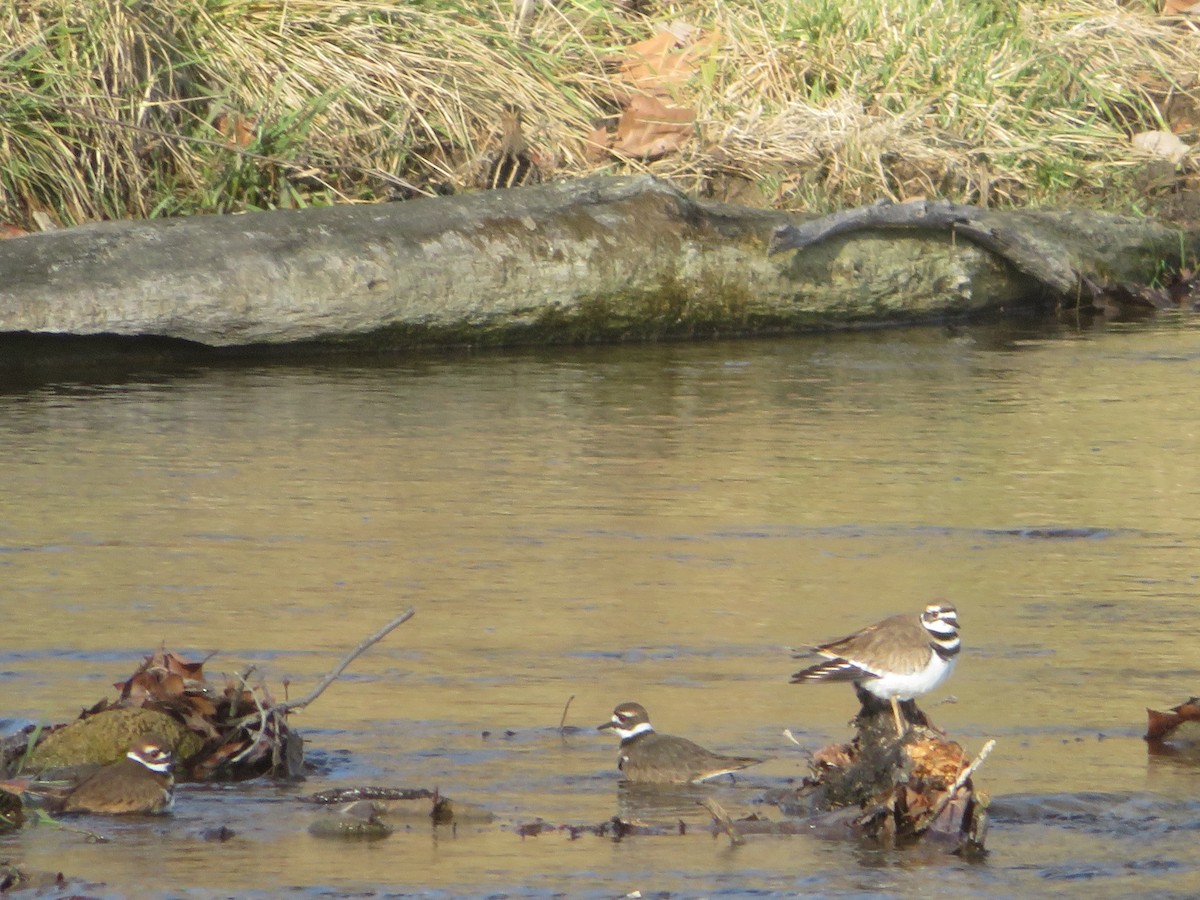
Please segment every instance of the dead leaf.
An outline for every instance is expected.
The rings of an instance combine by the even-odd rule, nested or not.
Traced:
[[[605,160],[609,155],[612,144],[615,138],[606,125],[601,124],[595,127],[591,134],[585,140],[585,155],[589,162],[595,163]]]
[[[652,37],[627,47],[625,53],[627,58],[620,64],[619,70],[622,76],[639,90],[648,93],[664,96],[686,83],[696,72],[702,60],[719,46],[719,35],[716,31],[703,40],[693,40],[695,29],[686,23],[673,23],[671,29],[661,30]]]
[[[257,119],[236,113],[220,113],[213,119],[213,127],[221,134],[227,147],[245,148],[255,141],[255,129],[258,123]]]
[[[849,768],[853,761],[853,755],[851,746],[847,744],[836,744],[825,747],[813,754],[811,765],[814,769],[826,768],[842,770]]]
[[[1195,0],[1165,0],[1163,10],[1164,15],[1196,15],[1200,14],[1200,3]]]
[[[215,704],[206,697],[195,694],[189,694],[187,697],[187,704],[196,714],[207,717],[215,716],[217,712],[217,708]]]
[[[1154,742],[1164,740],[1182,724],[1188,721],[1200,721],[1200,698],[1193,697],[1184,703],[1166,712],[1148,709],[1148,729],[1144,739]]]
[[[653,160],[677,151],[693,136],[696,111],[690,108],[670,107],[657,98],[643,94],[631,98],[629,105],[623,112],[618,123],[615,140],[612,147],[614,153],[646,160]]]
[[[156,693],[156,699],[172,699],[180,697],[184,694],[184,679],[180,675],[173,673],[169,673],[162,677],[158,683]]]
[[[208,777],[224,764],[244,750],[249,744],[248,740],[233,739],[221,745],[206,755],[192,766],[192,777],[198,780]]]

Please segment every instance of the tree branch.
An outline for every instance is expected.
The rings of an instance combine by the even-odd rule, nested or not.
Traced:
[[[324,677],[312,691],[295,701],[278,704],[272,710],[278,713],[286,713],[306,706],[315,700],[336,680],[352,661],[396,628],[407,621],[415,615],[415,608],[410,608],[402,614],[394,619],[376,633],[364,639],[331,671]]]

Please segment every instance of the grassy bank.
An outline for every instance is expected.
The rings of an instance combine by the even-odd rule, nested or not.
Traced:
[[[491,186],[500,181],[503,151],[542,178],[645,170],[670,178],[691,193],[758,205],[825,210],[888,198],[934,196],[998,206],[1071,203],[1179,217],[1180,190],[1191,185],[1190,163],[1175,167],[1131,146],[1131,135],[1162,129],[1194,142],[1200,120],[1200,31],[1156,16],[1151,2],[955,0],[701,0],[673,3],[602,0],[414,0],[407,2],[308,0],[0,0],[0,26],[11,42],[0,58],[0,221],[32,229],[40,215],[62,224],[109,218],[159,216],[419,196]],[[631,96],[650,93],[683,124],[643,144],[620,140],[621,128],[655,131],[654,110],[629,120]],[[649,63],[631,48],[670,24],[679,38]],[[514,136],[512,108],[523,112],[523,135]]]

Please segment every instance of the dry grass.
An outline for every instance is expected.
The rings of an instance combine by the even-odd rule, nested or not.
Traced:
[[[65,224],[96,219],[227,211],[445,193],[476,185],[481,162],[498,144],[503,107],[512,102],[524,109],[527,138],[548,178],[596,171],[652,170],[692,192],[764,204],[823,209],[922,195],[999,205],[1079,201],[1121,210],[1154,211],[1156,199],[1143,189],[1147,158],[1129,147],[1130,134],[1171,126],[1187,141],[1196,139],[1200,29],[1156,18],[1148,4],[1062,0],[1056,5],[1008,0],[804,0],[698,0],[656,5],[650,18],[624,15],[612,0],[537,0],[523,17],[512,0],[411,0],[405,3],[358,0],[0,0],[0,24],[11,43],[0,59],[0,220],[26,224],[40,211]],[[667,22],[681,19],[720,39],[718,50],[704,57],[674,99],[697,110],[697,136],[682,152],[656,161],[587,159],[584,142],[596,119],[614,113],[621,90],[605,63]]]

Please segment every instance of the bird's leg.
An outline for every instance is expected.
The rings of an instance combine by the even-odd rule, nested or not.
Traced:
[[[903,738],[905,734],[905,727],[901,715],[898,701],[895,697],[891,697],[890,702],[896,724],[898,737]]]

